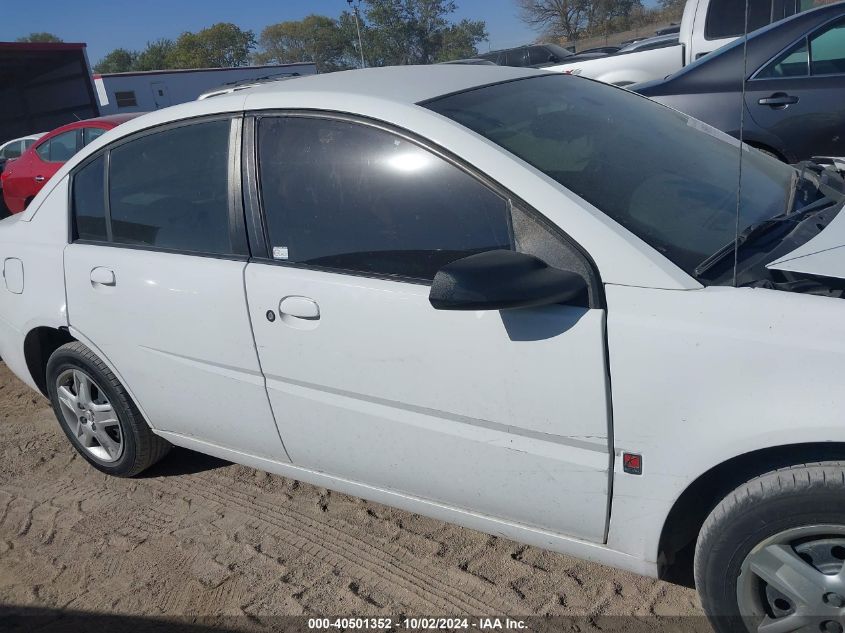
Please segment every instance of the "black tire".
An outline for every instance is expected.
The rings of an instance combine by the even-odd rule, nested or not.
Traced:
[[[171,445],[164,439],[154,434],[121,384],[110,369],[83,343],[71,342],[60,347],[52,354],[48,362],[46,373],[48,393],[54,412],[62,429],[78,453],[96,468],[104,473],[120,477],[133,477],[159,461],[169,452]],[[110,403],[118,420],[121,434],[122,453],[115,461],[106,462],[97,458],[86,450],[68,425],[59,401],[57,381],[62,374],[73,369],[81,370],[91,377]]]
[[[769,472],[738,487],[714,509],[703,524],[696,545],[694,568],[695,581],[704,609],[717,633],[745,633],[749,630],[743,621],[737,590],[740,573],[746,557],[761,543],[795,528],[820,525],[845,526],[845,461],[827,461],[797,465]]]

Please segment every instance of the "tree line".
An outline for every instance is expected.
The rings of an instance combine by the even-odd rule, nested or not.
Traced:
[[[113,50],[94,66],[95,72],[104,73],[182,68],[227,67],[261,64],[314,61],[319,71],[324,72],[359,67],[361,57],[355,15],[347,10],[336,18],[313,14],[301,20],[281,22],[267,26],[256,36],[254,31],[242,29],[232,23],[219,23],[196,32],[185,32],[174,40],[164,38],[149,42],[142,51],[134,51],[123,48]],[[368,66],[431,63],[475,55],[479,44],[488,38],[484,21],[452,20],[452,14],[458,9],[454,0],[361,0],[360,25],[365,61]]]
[[[231,23],[218,23],[196,32],[184,32],[175,39],[162,38],[151,41],[141,50],[118,48],[110,52],[93,67],[99,73],[215,67],[234,67],[247,65],[309,61],[316,63],[319,73],[359,67],[361,58],[358,33],[359,26],[365,63],[369,66],[424,64],[471,57],[478,55],[478,46],[489,38],[484,20],[453,19],[457,8],[455,0],[360,0],[359,25],[353,12],[344,10],[337,18],[313,14],[302,19],[271,24],[257,34]],[[574,42],[583,37],[624,30],[664,18],[679,18],[686,0],[658,0],[658,9],[645,9],[641,0],[514,0],[523,20],[550,41]],[[32,33],[18,41],[53,42],[62,40],[50,33]]]

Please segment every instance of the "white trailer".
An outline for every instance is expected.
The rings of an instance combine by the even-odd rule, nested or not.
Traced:
[[[118,113],[151,111],[177,104],[195,100],[201,94],[215,88],[247,81],[316,74],[316,64],[309,62],[239,67],[131,72],[93,75],[101,115]]]

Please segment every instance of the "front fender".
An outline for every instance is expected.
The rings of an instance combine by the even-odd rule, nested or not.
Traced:
[[[607,286],[608,338],[614,420],[614,443],[617,454],[626,451],[643,454],[643,475],[624,475],[617,459],[608,545],[616,549],[655,562],[662,527],[674,502],[693,481],[715,466],[740,455],[767,448],[809,442],[845,442],[845,426],[840,422],[844,401],[841,380],[845,373],[845,302],[838,299],[763,289],[716,287],[687,291],[671,291]]]

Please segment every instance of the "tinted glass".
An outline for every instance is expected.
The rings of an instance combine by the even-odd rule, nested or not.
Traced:
[[[83,128],[83,146],[88,144],[106,132],[106,130],[102,128],[92,127]]]
[[[47,141],[36,147],[36,152],[43,161],[49,161],[50,157],[50,148],[51,142]]]
[[[426,106],[465,125],[531,164],[602,211],[691,274],[697,265],[735,238],[739,149],[736,140],[683,114],[611,86],[567,76],[551,75],[489,86],[429,102]],[[740,229],[785,211],[793,169],[756,151],[744,155]]]
[[[738,37],[744,33],[745,25],[745,0],[711,0],[708,10],[705,27],[705,37],[711,40],[732,37]],[[772,13],[772,0],[749,0],[748,28],[749,32],[770,24]]]
[[[21,141],[16,141],[6,146],[0,154],[0,157],[7,159],[16,158],[20,156],[22,152]]]
[[[107,239],[104,196],[104,160],[101,156],[74,174],[72,187],[73,207],[75,222],[75,239],[104,241]]]
[[[806,40],[802,40],[760,72],[756,78],[769,78],[794,77],[807,76],[809,68],[809,58]]]
[[[77,151],[77,130],[71,130],[50,139],[49,156],[49,162],[65,162],[71,158]]]
[[[371,127],[344,122],[303,118],[264,118],[259,123],[259,146],[261,187],[272,250],[276,258],[330,268],[430,280],[443,264],[482,251],[512,248],[507,202],[457,167],[399,137]]]
[[[228,188],[227,179],[229,120],[220,120],[189,125],[148,135],[119,146],[111,151],[110,200],[113,240],[122,243],[152,246],[183,251],[222,254],[231,252],[228,218]]]
[[[845,20],[840,20],[821,33],[810,38],[811,64],[813,75],[841,74],[845,72]]]
[[[28,149],[35,143],[36,139],[28,139],[24,140],[24,150]]]
[[[529,65],[538,65],[550,63],[551,52],[544,47],[538,46],[533,46],[528,48]]]
[[[505,54],[505,61],[499,63],[507,66],[516,67],[521,67],[529,65],[528,52],[527,48],[522,47],[509,50]]]

